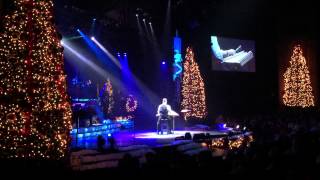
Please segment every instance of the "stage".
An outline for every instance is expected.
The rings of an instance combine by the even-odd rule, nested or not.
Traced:
[[[213,136],[217,136],[221,135],[222,136],[227,135],[227,133],[222,131],[206,130],[177,130],[172,134],[168,134],[164,133],[163,135],[159,134],[155,131],[141,131],[125,130],[112,133],[104,133],[100,134],[106,139],[110,136],[114,137],[118,146],[145,145],[152,147],[150,148],[169,145],[174,144],[175,139],[180,137],[184,137],[186,133],[190,133],[192,137],[196,134],[209,134]],[[72,143],[72,148],[73,148],[96,149],[97,145],[97,137],[93,136],[89,137],[83,137],[76,140],[73,136]],[[106,148],[108,145],[106,143]]]

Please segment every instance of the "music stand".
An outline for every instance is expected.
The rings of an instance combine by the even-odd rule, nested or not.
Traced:
[[[182,112],[180,113],[183,113],[184,118],[185,122],[185,126],[187,126],[187,120],[186,113],[191,111],[192,110],[184,109],[180,111]]]

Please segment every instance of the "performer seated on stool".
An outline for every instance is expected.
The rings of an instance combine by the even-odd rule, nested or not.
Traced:
[[[171,106],[167,104],[167,98],[163,98],[162,102],[163,103],[158,106],[157,117],[158,115],[157,130],[158,135],[159,133],[159,132],[163,133],[161,127],[162,123],[166,123],[167,125],[167,133],[170,134],[171,134],[171,122],[169,114],[172,110],[171,111]]]

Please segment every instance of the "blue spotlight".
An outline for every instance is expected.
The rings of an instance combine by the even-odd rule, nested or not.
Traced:
[[[122,54],[124,55],[125,58],[127,55],[127,53]]]
[[[110,137],[113,135],[110,133],[108,133],[107,136]]]
[[[167,63],[164,61],[162,61],[162,65],[165,65]]]
[[[115,58],[106,48],[95,39],[91,40],[106,54],[111,61],[113,61],[113,64],[114,62],[116,66],[121,69],[121,65],[119,64],[118,59]]]
[[[83,37],[84,41],[88,44],[91,49],[99,59],[102,58],[100,59],[104,58],[101,51],[99,51],[99,49],[95,44],[94,42],[91,42],[95,40],[94,36],[90,37],[85,34],[79,29],[78,30],[79,34]]]
[[[150,23],[149,21],[149,25],[152,25],[151,21]]]
[[[117,54],[118,58],[119,57],[121,56],[119,51]]]
[[[96,21],[96,18],[93,18],[93,21]]]
[[[80,32],[80,29],[77,29],[77,32]]]

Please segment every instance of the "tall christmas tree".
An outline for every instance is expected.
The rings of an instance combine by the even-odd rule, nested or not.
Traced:
[[[102,103],[102,108],[106,118],[112,118],[113,114],[114,107],[115,103],[114,98],[114,94],[112,85],[110,79],[107,79],[107,81],[104,85],[103,89],[102,90],[102,94],[101,101],[102,99],[101,105]]]
[[[0,158],[23,158],[32,159],[36,158],[53,159],[58,159],[64,156],[68,148],[68,144],[70,139],[69,134],[71,127],[71,109],[66,92],[66,84],[63,60],[63,49],[60,43],[60,38],[53,23],[53,5],[52,0],[13,0],[14,10],[11,14],[4,17],[1,25],[3,30],[0,34]]]
[[[300,45],[296,45],[293,50],[293,53],[291,57],[290,64],[283,76],[284,76],[284,89],[283,102],[286,106],[299,107],[303,107],[303,108],[307,107],[314,106],[314,97],[311,84],[309,72],[306,62],[302,49]]]
[[[195,60],[193,50],[189,47],[188,46],[185,58],[184,67],[183,79],[182,84],[182,101],[181,105],[182,109],[191,110],[185,114],[185,118],[192,117],[199,118],[203,118],[207,115],[206,108],[206,104],[205,89],[203,80],[200,73],[199,67]]]

